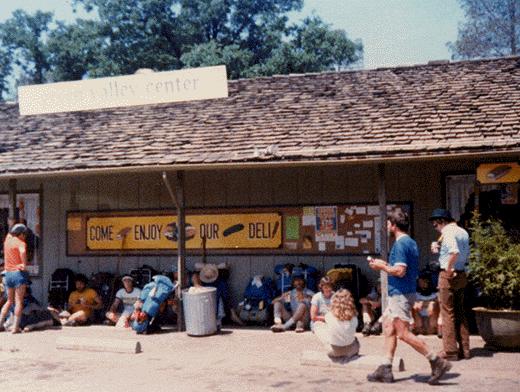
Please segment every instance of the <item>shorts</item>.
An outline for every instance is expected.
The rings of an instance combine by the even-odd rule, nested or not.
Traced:
[[[5,271],[3,281],[5,289],[11,288],[9,289],[14,289],[19,287],[22,285],[27,285],[29,282],[28,274],[24,271]]]
[[[387,306],[385,311],[382,318],[388,317],[392,320],[398,318],[404,321],[409,323],[413,323],[412,310],[416,297],[416,293],[411,293],[409,294],[401,294],[389,296],[387,300]]]

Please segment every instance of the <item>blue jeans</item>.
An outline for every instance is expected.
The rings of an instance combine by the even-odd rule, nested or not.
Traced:
[[[27,285],[29,281],[28,274],[24,271],[17,271],[7,272],[7,270],[4,274],[3,282],[5,288],[9,288],[13,289],[17,288],[22,285]]]

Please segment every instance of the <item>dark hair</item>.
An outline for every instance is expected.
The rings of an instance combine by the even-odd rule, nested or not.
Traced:
[[[291,282],[293,282],[297,279],[299,279],[303,281],[305,284],[306,282],[305,278],[303,274],[296,274],[298,275],[293,275],[292,278]]]
[[[80,273],[81,274],[76,274],[74,279],[75,283],[77,281],[84,282],[82,283],[86,284],[88,283],[88,279],[85,275]]]
[[[390,223],[397,226],[400,230],[404,232],[408,232],[409,228],[409,219],[408,214],[400,209],[394,209],[393,211],[388,214],[387,219]]]
[[[327,276],[320,278],[319,286],[318,286],[321,291],[324,286],[330,286],[332,289],[333,287],[333,282],[331,278]]]

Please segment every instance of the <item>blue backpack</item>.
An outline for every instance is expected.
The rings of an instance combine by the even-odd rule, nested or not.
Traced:
[[[140,299],[143,302],[142,311],[148,315],[148,318],[142,322],[135,320],[132,323],[132,328],[139,334],[144,333],[146,330],[151,320],[156,316],[159,311],[161,304],[166,301],[169,296],[173,291],[175,287],[174,285],[168,277],[161,275],[157,275],[152,278],[152,281],[144,286],[141,292]]]
[[[262,277],[260,286],[256,285],[254,278],[251,278],[244,292],[244,300],[238,317],[243,321],[258,324],[266,324],[269,320],[269,307],[275,295],[275,292],[272,279],[268,277]]]

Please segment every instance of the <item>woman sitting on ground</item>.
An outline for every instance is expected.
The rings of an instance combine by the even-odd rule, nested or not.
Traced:
[[[357,312],[352,294],[347,289],[341,289],[333,295],[331,302],[330,310],[325,316],[325,323],[316,323],[314,327],[314,331],[316,335],[325,346],[331,350],[326,354],[332,359],[348,359],[356,356],[359,352],[360,345],[355,335],[356,329],[358,325]]]
[[[331,303],[331,299],[334,293],[332,281],[328,276],[321,278],[319,285],[319,292],[313,295],[311,302],[310,314],[311,320],[311,330],[314,331],[314,327],[315,323],[325,323],[325,316],[329,311]]]

